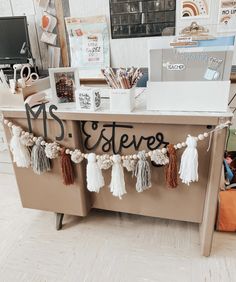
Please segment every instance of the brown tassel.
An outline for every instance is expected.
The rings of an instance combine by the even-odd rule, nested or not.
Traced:
[[[74,176],[73,167],[71,162],[71,158],[70,155],[66,154],[66,151],[64,147],[61,153],[61,166],[63,179],[63,183],[66,185],[72,185],[74,182]]]
[[[167,150],[169,159],[169,163],[166,167],[165,169],[166,169],[165,173],[166,177],[166,182],[168,186],[172,188],[176,188],[178,185],[177,176],[178,178],[177,162],[177,158],[176,151],[174,147],[174,145],[170,144],[167,146]]]

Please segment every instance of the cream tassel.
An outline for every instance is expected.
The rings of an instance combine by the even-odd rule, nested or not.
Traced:
[[[28,168],[30,165],[30,154],[28,148],[22,144],[21,139],[20,141],[22,129],[20,127],[12,125],[12,137],[10,143],[10,149],[13,155],[13,162],[15,162],[18,167]]]
[[[125,184],[123,168],[121,164],[121,156],[119,155],[113,155],[112,159],[113,161],[112,172],[111,176],[110,191],[112,192],[113,196],[118,197],[122,200],[122,196],[127,193],[126,191]]]
[[[188,185],[192,182],[194,182],[198,181],[198,152],[196,148],[197,146],[197,138],[193,137],[189,135],[186,141],[187,147],[183,153],[181,160],[180,168],[179,172],[182,182]]]
[[[138,159],[139,159],[136,166],[135,173],[136,179],[137,177],[136,188],[137,192],[142,192],[147,189],[151,187],[151,177],[150,166],[147,160],[146,161],[145,151],[142,151],[138,153]]]
[[[90,153],[87,158],[88,162],[87,167],[87,187],[90,192],[97,192],[97,194],[100,190],[105,184],[104,183],[104,179],[101,170],[98,165],[96,160],[96,156],[94,153]]]

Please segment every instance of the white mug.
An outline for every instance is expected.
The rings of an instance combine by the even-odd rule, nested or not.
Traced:
[[[205,73],[204,78],[207,80],[212,80],[210,81],[214,80],[218,80],[220,76],[220,73],[218,71],[210,69],[211,68],[208,68]]]

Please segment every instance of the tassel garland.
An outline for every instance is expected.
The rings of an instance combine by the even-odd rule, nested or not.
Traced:
[[[41,144],[41,142],[44,142],[42,137],[39,137],[35,142],[35,144],[32,149],[31,155],[31,159],[32,167],[34,172],[39,175],[45,172],[47,172],[51,170],[50,162],[46,155],[44,148]]]
[[[10,143],[10,149],[12,153],[13,157],[13,161],[18,167],[27,168],[29,167],[31,162],[30,159],[30,154],[28,148],[22,144],[20,136],[21,136],[22,129],[20,127],[12,125],[12,137]]]
[[[168,186],[172,188],[176,188],[178,185],[177,176],[178,178],[177,163],[177,159],[176,150],[172,144],[170,144],[167,146],[167,150],[169,159],[169,163],[166,167],[165,170],[166,182]]]
[[[137,193],[138,192],[142,192],[147,189],[151,187],[151,175],[150,166],[147,160],[146,161],[145,151],[142,151],[138,153],[138,161],[136,165],[135,171],[135,175],[137,179],[136,186]]]
[[[74,184],[74,174],[73,167],[71,161],[70,155],[67,154],[65,148],[63,148],[61,152],[61,167],[63,179],[63,183],[66,185],[70,185]]]
[[[180,170],[179,171],[180,177],[183,183],[187,184],[188,186],[191,182],[195,182],[198,181],[198,152],[196,148],[197,146],[197,138],[193,137],[189,135],[186,141],[187,147],[184,152],[181,158]]]
[[[97,194],[104,185],[105,185],[103,176],[101,170],[98,165],[96,160],[96,156],[94,153],[90,153],[87,158],[88,162],[87,167],[87,189],[91,192],[97,192]]]
[[[165,148],[155,150],[151,150],[147,152],[143,151],[129,155],[117,155],[109,156],[108,154],[98,155],[91,153],[87,155],[75,148],[73,152],[69,149],[63,148],[55,142],[51,143],[46,143],[42,137],[35,137],[32,133],[23,131],[21,127],[15,125],[10,121],[4,118],[3,122],[10,130],[12,135],[9,146],[13,157],[13,162],[19,167],[27,168],[31,165],[35,173],[40,174],[51,170],[50,159],[55,159],[61,156],[61,167],[63,178],[63,184],[68,185],[73,184],[75,178],[72,163],[80,164],[84,159],[88,159],[87,170],[87,183],[89,191],[98,192],[104,185],[104,179],[102,173],[102,169],[107,170],[112,166],[110,190],[115,197],[121,198],[126,192],[124,176],[124,168],[137,177],[136,188],[137,192],[142,192],[151,187],[151,172],[150,165],[147,158],[158,165],[165,165],[165,176],[167,185],[172,188],[176,188],[178,184],[177,151],[187,146],[181,158],[179,173],[181,181],[188,185],[193,182],[198,181],[198,159],[197,142],[203,140],[219,130],[229,127],[230,121],[221,124],[211,131],[200,134],[196,137],[188,136],[186,142],[179,143],[175,145],[170,144]]]
[[[123,168],[121,164],[121,156],[119,155],[113,155],[112,159],[113,161],[112,171],[111,176],[110,190],[115,197],[119,197],[119,199],[122,199],[122,196],[127,193],[126,191],[125,184]]]

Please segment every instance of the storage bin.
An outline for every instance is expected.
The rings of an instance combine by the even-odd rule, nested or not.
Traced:
[[[81,87],[77,89],[75,93],[76,97],[76,108],[77,110],[94,112],[95,111],[99,109],[101,105],[101,99],[100,90],[95,88],[87,87]]]
[[[178,81],[156,82],[150,82],[150,80],[147,84],[147,110],[174,111],[184,111],[217,112],[227,112],[228,108],[228,104],[230,88],[230,81]]]
[[[130,89],[111,89],[110,92],[110,110],[116,112],[124,113],[125,112],[130,112],[134,109],[135,105],[135,87],[134,87]]]

